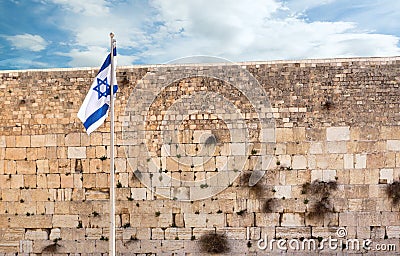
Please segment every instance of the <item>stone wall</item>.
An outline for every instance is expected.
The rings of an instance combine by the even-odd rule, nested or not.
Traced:
[[[347,234],[340,242],[372,240],[372,253],[378,253],[376,245],[400,251],[400,207],[385,193],[392,183],[400,179],[400,57],[374,58],[284,61],[233,64],[174,65],[119,67],[117,71],[119,90],[116,102],[116,197],[117,253],[130,255],[208,255],[201,246],[201,239],[210,232],[225,235],[230,255],[264,255],[271,252],[270,248],[262,249],[263,239],[294,239],[289,241],[313,239],[320,242],[330,237],[338,239],[337,228],[345,228]],[[85,255],[103,255],[108,252],[109,222],[109,120],[88,137],[76,114],[96,73],[96,69],[63,69],[55,70],[0,71],[0,231],[0,255],[30,254]],[[323,252],[334,254],[366,252],[365,249],[351,250],[340,244],[337,249],[324,248]],[[286,251],[295,254],[311,254],[319,251],[294,250],[294,241]],[[285,250],[278,248],[276,242],[272,251],[277,254]],[[256,185],[250,187],[249,180],[260,179]]]

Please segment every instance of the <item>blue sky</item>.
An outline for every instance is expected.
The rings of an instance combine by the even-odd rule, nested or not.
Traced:
[[[109,32],[115,32],[118,48],[118,65],[165,63],[177,58],[198,55],[216,56],[234,61],[254,61],[323,58],[374,56],[400,56],[400,1],[393,0],[246,0],[78,0],[0,0],[0,70],[76,67],[99,67],[109,48]]]

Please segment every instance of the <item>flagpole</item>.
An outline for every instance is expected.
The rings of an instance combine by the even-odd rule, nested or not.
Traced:
[[[110,87],[110,209],[111,207],[110,216],[110,227],[109,256],[116,256],[116,242],[115,219],[115,190],[114,157],[114,78],[114,44],[116,41],[114,38],[114,34],[110,32],[111,44],[111,49],[110,53],[111,59],[111,64]]]

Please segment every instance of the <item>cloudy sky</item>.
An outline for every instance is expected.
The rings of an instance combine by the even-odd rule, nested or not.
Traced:
[[[116,35],[119,56],[118,65],[165,63],[177,58],[196,55],[216,56],[234,61],[255,61],[365,56],[400,56],[400,1],[396,0],[153,0],[0,0],[0,69],[25,69],[71,67],[96,67],[100,65],[108,51],[109,43],[109,34],[112,30]]]

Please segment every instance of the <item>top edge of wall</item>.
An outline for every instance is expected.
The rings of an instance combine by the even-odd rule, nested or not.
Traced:
[[[181,63],[175,64],[171,63],[161,64],[147,64],[137,65],[121,66],[117,66],[117,70],[120,69],[143,68],[163,67],[174,66],[203,66],[238,65],[242,66],[255,65],[262,65],[285,64],[310,64],[333,63],[363,62],[381,63],[382,64],[395,61],[400,61],[400,56],[393,56],[389,57],[361,57],[339,58],[312,59],[290,60],[282,60],[260,61],[229,62],[213,63]],[[75,68],[60,68],[38,69],[11,70],[0,70],[0,74],[3,73],[12,73],[35,72],[55,72],[60,71],[64,72],[67,71],[96,71],[100,67],[77,67]]]

